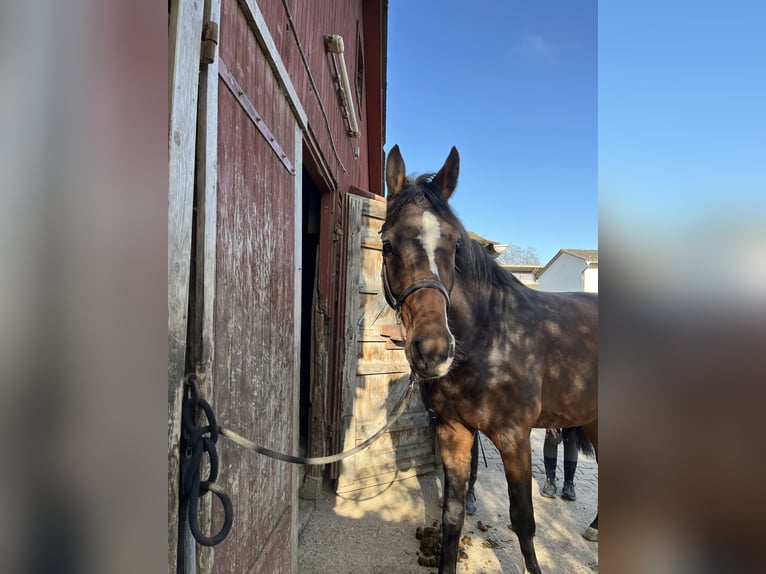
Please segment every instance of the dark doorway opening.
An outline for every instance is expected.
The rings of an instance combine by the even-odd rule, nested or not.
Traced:
[[[299,418],[300,448],[302,453],[306,453],[310,429],[309,416],[313,352],[314,352],[312,325],[315,304],[318,252],[320,232],[320,200],[321,192],[304,166],[302,174],[302,242],[301,265],[302,272],[301,319],[300,389],[300,407]]]

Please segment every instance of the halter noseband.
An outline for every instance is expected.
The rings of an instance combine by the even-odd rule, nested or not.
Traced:
[[[407,297],[416,291],[423,288],[432,288],[436,289],[444,296],[448,309],[450,305],[450,298],[449,293],[446,288],[441,282],[433,280],[420,280],[413,283],[404,289],[398,297],[394,296],[391,290],[387,275],[387,268],[384,256],[382,267],[382,279],[386,301],[395,310],[397,317],[401,318],[401,309]]]

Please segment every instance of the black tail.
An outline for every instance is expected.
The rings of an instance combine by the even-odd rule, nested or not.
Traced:
[[[579,451],[586,456],[592,457],[594,454],[594,450],[593,445],[587,436],[582,426],[576,428],[576,438],[577,446]]]

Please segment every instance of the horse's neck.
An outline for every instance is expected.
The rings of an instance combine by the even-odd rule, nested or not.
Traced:
[[[496,317],[498,309],[523,307],[528,304],[528,288],[520,284],[496,285],[489,282],[480,282],[459,280],[453,289],[450,327],[456,331],[455,335],[462,337],[472,337],[473,333],[486,331],[487,327]]]

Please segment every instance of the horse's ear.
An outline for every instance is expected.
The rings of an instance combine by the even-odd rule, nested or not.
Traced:
[[[459,171],[459,155],[455,146],[453,146],[448,157],[443,166],[433,179],[433,183],[441,192],[445,199],[449,199],[457,186]]]
[[[405,179],[405,165],[397,144],[389,152],[386,164],[386,182],[388,190],[388,199],[390,199],[400,192],[404,185]]]

